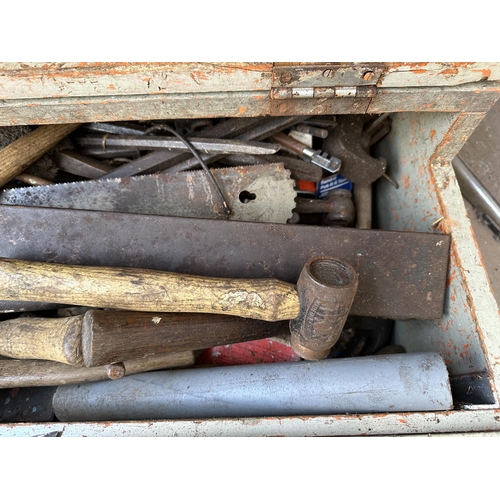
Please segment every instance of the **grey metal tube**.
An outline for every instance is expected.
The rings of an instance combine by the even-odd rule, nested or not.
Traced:
[[[481,212],[500,230],[500,205],[496,199],[490,194],[486,188],[470,169],[464,161],[457,155],[452,162],[453,167],[461,190],[463,195],[477,210]]]
[[[372,229],[372,184],[362,185],[356,184],[353,188],[355,211],[355,227],[361,229]]]
[[[375,356],[344,359],[332,359],[313,362],[308,361],[191,369],[144,373],[117,380],[58,387],[53,399],[54,412],[59,421],[80,421],[154,419],[311,415],[347,413],[364,413],[450,410],[453,405],[447,369],[439,353],[413,353]]]

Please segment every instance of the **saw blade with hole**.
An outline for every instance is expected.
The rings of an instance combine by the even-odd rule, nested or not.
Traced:
[[[166,174],[159,174],[55,184],[47,186],[27,187],[4,190],[0,195],[0,204],[103,211],[129,213],[218,219],[227,218],[224,214],[222,199],[207,175],[203,170]],[[222,190],[232,211],[231,220],[259,222],[286,223],[295,207],[295,181],[290,178],[290,171],[285,169],[282,163],[210,169]]]

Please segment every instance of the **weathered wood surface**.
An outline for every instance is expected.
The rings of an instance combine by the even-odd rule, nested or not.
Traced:
[[[82,349],[85,366],[94,366],[117,362],[150,354],[183,350],[198,350],[228,344],[271,337],[289,333],[289,321],[271,322],[261,321],[222,315],[204,314],[170,314],[139,313],[123,311],[106,311],[96,310],[86,312],[82,327]]]
[[[4,148],[0,150],[0,188],[8,182],[20,174],[33,163],[40,158],[56,145],[64,138],[79,127],[80,123],[74,124],[63,124],[40,127],[13,142]]]
[[[487,111],[498,97],[500,76],[500,63],[492,62],[449,63],[445,62],[423,63],[205,63],[0,63],[0,125],[42,124],[120,120],[164,119],[224,116],[233,117],[271,115],[358,113],[379,113],[395,111]],[[272,99],[272,89],[294,86],[303,87],[309,85],[329,86],[336,85],[377,85],[378,95],[372,98],[360,98]],[[291,82],[280,78],[287,65],[292,68],[294,76]],[[366,81],[366,75],[373,75]]]
[[[54,386],[69,384],[75,384],[109,379],[109,366],[97,366],[92,368],[71,366],[63,363],[41,360],[0,360],[0,388],[31,387]],[[150,371],[190,366],[194,365],[194,353],[190,351],[180,351],[178,352],[155,354],[150,356],[124,361],[125,375],[130,375]]]
[[[0,322],[0,354],[11,358],[28,359],[39,359],[50,360],[77,366],[84,366],[81,348],[81,334],[83,315],[65,318],[44,318],[30,317],[8,320]]]
[[[100,308],[110,308],[149,312],[178,312],[226,314],[268,321],[277,321],[295,318],[299,312],[299,299],[294,285],[275,279],[235,279],[198,276],[141,269],[65,265],[0,258],[0,296],[6,300],[46,301]]]

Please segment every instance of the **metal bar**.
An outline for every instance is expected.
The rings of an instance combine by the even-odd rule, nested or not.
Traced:
[[[93,123],[85,124],[80,129],[93,132],[98,132],[116,134],[139,135],[144,135],[148,127],[133,123],[123,124],[119,123],[95,122]]]
[[[116,169],[112,172],[101,177],[102,179],[132,176],[141,173],[152,173],[161,171],[181,162],[192,158],[191,153],[175,151],[154,151]],[[263,123],[269,119],[263,118],[239,118],[235,119],[226,120],[204,130],[193,134],[193,137],[201,137],[202,133],[204,137],[233,138],[234,134],[242,133],[259,123]]]
[[[113,170],[113,169],[104,163],[89,157],[82,155],[71,150],[63,150],[65,151],[56,152],[55,157],[56,164],[59,169],[66,172],[83,177],[92,179],[96,179]]]
[[[457,155],[452,162],[459,185],[463,195],[473,206],[477,210],[485,215],[489,221],[493,224],[498,231],[500,231],[500,205],[463,160]]]
[[[359,286],[351,311],[352,315],[405,319],[417,318],[433,319],[442,317],[450,241],[449,235],[374,230],[368,231],[351,228],[230,221],[78,210],[12,206],[0,206],[0,257],[84,265],[138,267],[199,275],[239,278],[275,278],[295,284],[303,267],[312,255],[332,255],[352,265],[359,275]],[[7,301],[0,301],[0,309],[9,309]]]
[[[103,150],[106,150],[107,146],[122,148],[120,147],[143,150],[156,150],[160,149],[177,150],[187,150],[185,143],[174,137],[158,136],[123,136],[106,136],[102,137],[85,136],[81,136],[74,139],[75,144],[82,147],[91,147],[102,146]],[[192,145],[201,152],[207,153],[230,154],[272,154],[280,149],[276,144],[234,140],[234,139],[190,138],[188,139]]]
[[[82,154],[99,158],[108,159],[113,159],[119,157],[130,158],[134,159],[140,157],[140,151],[135,149],[111,147],[103,149],[101,144],[100,147],[81,148],[77,151]]]
[[[265,122],[235,137],[236,139],[244,141],[260,141],[269,137],[285,129],[303,121],[306,118],[303,116],[288,116],[284,117],[272,118]],[[198,166],[200,162],[195,158],[190,158],[190,159],[169,168],[168,172],[172,173],[187,170]],[[201,156],[204,161],[208,164],[223,158],[223,155],[216,155],[202,154]]]

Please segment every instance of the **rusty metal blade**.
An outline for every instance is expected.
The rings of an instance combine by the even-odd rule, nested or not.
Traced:
[[[435,319],[442,316],[450,241],[450,236],[446,235],[285,224],[259,223],[91,211],[11,206],[0,206],[0,257],[72,264],[145,268],[200,275],[239,278],[258,278],[271,277],[295,283],[305,262],[313,255],[331,255],[350,263],[359,274],[359,287],[351,311],[352,315],[404,319]],[[0,301],[0,310],[9,310],[9,301]]]
[[[226,218],[220,197],[204,171],[195,171],[170,174],[161,174],[57,184],[49,186],[18,188],[3,191],[0,195],[0,204],[91,210],[204,218]],[[228,168],[211,169],[213,174],[226,196],[232,212],[231,219],[247,221],[285,223],[292,217],[292,211],[295,207],[295,183],[290,177],[290,172],[281,163]]]

